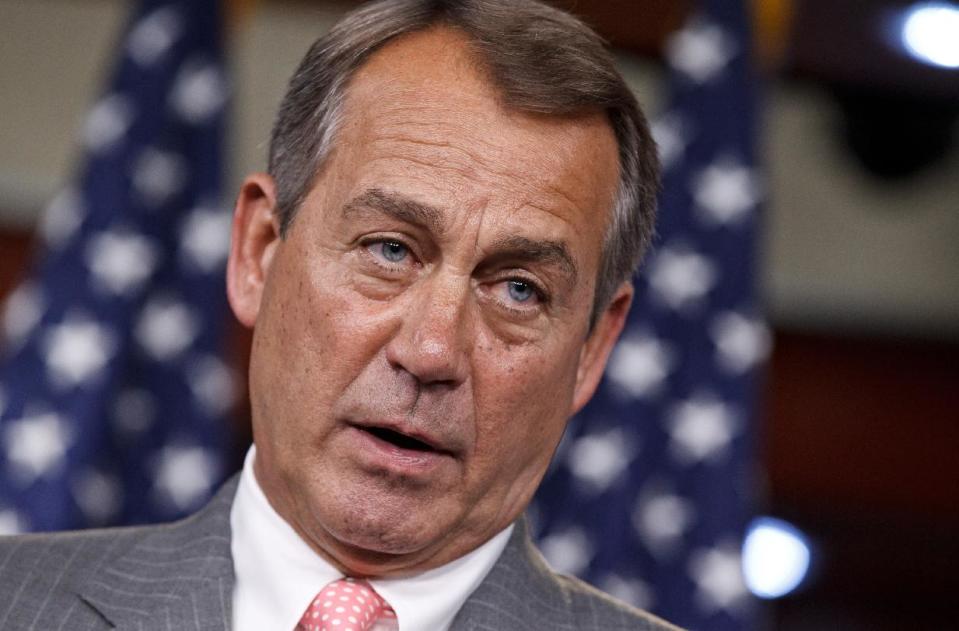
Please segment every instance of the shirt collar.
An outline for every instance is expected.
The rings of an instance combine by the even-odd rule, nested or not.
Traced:
[[[233,593],[234,631],[250,631],[268,628],[293,629],[313,597],[327,584],[342,577],[339,571],[307,545],[284,519],[272,508],[253,473],[254,446],[247,453],[231,515],[232,550],[236,579]],[[418,575],[396,579],[373,579],[368,581],[396,612],[399,631],[434,631],[447,629],[461,606],[487,575],[505,548],[513,527],[511,525],[471,552],[447,564]]]

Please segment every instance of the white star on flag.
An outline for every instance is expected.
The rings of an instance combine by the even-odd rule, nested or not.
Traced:
[[[625,578],[616,574],[609,574],[599,581],[598,586],[604,592],[620,600],[640,608],[649,610],[654,606],[655,602],[653,591],[648,584],[638,578]]]
[[[40,230],[47,246],[53,249],[58,249],[66,243],[76,232],[82,222],[85,210],[80,196],[74,189],[67,189],[56,196],[46,209],[41,218]]]
[[[10,421],[4,429],[4,437],[6,456],[9,463],[14,469],[24,487],[30,485],[38,478],[48,475],[61,466],[68,447],[68,438],[65,424],[58,415],[51,413],[41,413]]]
[[[45,333],[41,344],[47,369],[53,382],[64,387],[68,387],[80,385],[94,378],[105,366],[114,353],[116,345],[115,337],[109,330],[86,317],[70,313],[61,324],[51,326]]]
[[[771,345],[771,338],[768,329],[761,320],[748,318],[741,313],[729,311],[718,314],[710,324],[710,334],[716,346],[718,363],[721,368],[732,375],[740,375],[752,369],[759,363],[765,360],[769,353]]]
[[[110,150],[123,139],[132,125],[135,115],[135,109],[131,101],[126,97],[120,94],[110,94],[99,101],[93,108],[88,116],[83,129],[83,145],[92,153],[102,153]]]
[[[182,157],[171,152],[166,152],[153,148],[144,150],[135,163],[132,174],[133,186],[144,203],[149,207],[154,208],[163,204],[166,200],[180,191],[186,182],[188,171],[185,161]]]
[[[675,364],[675,352],[659,339],[650,335],[634,334],[618,343],[610,359],[607,369],[607,375],[614,384],[633,397],[648,397],[658,393]]]
[[[647,549],[656,556],[668,556],[677,549],[685,532],[690,528],[696,516],[695,507],[691,502],[673,493],[661,482],[653,481],[648,483],[639,496],[632,517],[633,525],[646,545]]]
[[[125,388],[116,397],[113,404],[112,414],[115,428],[123,435],[134,435],[142,433],[152,426],[156,418],[156,403],[155,396],[150,391],[140,388]]]
[[[139,21],[131,31],[127,41],[127,50],[132,59],[140,66],[149,66],[155,63],[169,50],[181,33],[182,29],[182,17],[173,7],[167,6],[154,11]]]
[[[226,414],[235,402],[236,392],[233,372],[226,364],[214,355],[206,355],[191,359],[186,368],[189,383],[192,393],[202,407],[208,414],[215,415]]]
[[[675,311],[686,311],[699,303],[714,286],[719,278],[716,267],[709,259],[690,249],[682,246],[668,246],[660,249],[650,262],[647,268],[648,279],[653,298],[665,304]]]
[[[696,83],[704,83],[716,77],[736,53],[734,40],[719,26],[700,21],[679,31],[667,41],[666,54],[670,65],[687,76]]]
[[[79,476],[72,484],[72,494],[78,505],[84,513],[93,523],[100,524],[107,523],[119,510],[121,502],[121,487],[118,479],[113,476],[91,469]]]
[[[732,542],[728,542],[714,548],[697,550],[691,553],[688,571],[697,587],[696,602],[706,614],[721,610],[731,611],[743,605],[749,594],[742,575],[740,548]]]
[[[165,296],[150,299],[145,307],[135,328],[134,334],[138,342],[149,355],[159,361],[168,361],[183,352],[194,340],[200,329],[200,322],[198,316],[182,302]]]
[[[159,455],[156,467],[155,488],[161,502],[170,502],[179,510],[185,510],[194,506],[197,501],[207,496],[218,470],[217,460],[206,448],[190,446],[165,446]]]
[[[691,187],[699,215],[710,224],[719,225],[727,225],[742,222],[755,207],[761,198],[761,184],[754,170],[731,158],[723,158],[713,163],[693,176]]]
[[[182,119],[192,124],[202,124],[220,111],[227,99],[227,85],[218,65],[212,62],[198,59],[191,59],[185,63],[178,75],[170,97],[171,105]]]
[[[567,462],[571,472],[579,481],[583,482],[589,491],[596,493],[604,491],[612,485],[623,473],[632,461],[636,451],[629,437],[622,429],[616,428],[603,433],[585,435],[575,440],[571,447],[567,457]]]
[[[669,113],[658,118],[652,125],[651,132],[655,141],[663,171],[667,170],[681,157],[687,146],[690,133],[684,120],[677,114]]]
[[[8,298],[5,306],[3,320],[4,331],[8,349],[19,347],[26,339],[42,319],[46,305],[42,292],[35,282],[29,281],[16,288]]]
[[[216,208],[202,206],[193,210],[182,224],[180,231],[180,253],[187,264],[205,273],[222,273],[221,269],[228,256],[230,246],[232,218],[231,213]]]
[[[727,405],[720,400],[710,395],[697,395],[674,406],[667,423],[671,440],[670,447],[673,455],[679,462],[687,464],[718,459],[724,454],[738,427],[737,420]]]
[[[26,532],[28,528],[24,520],[16,511],[10,510],[0,510],[0,536],[7,536],[19,534]]]
[[[85,251],[85,260],[90,272],[95,287],[115,295],[126,296],[137,290],[152,273],[156,267],[159,257],[159,250],[152,242],[143,237],[133,233],[113,232],[102,232],[91,237]]]
[[[584,531],[577,527],[572,527],[565,530],[551,534],[540,540],[539,548],[550,566],[558,573],[576,575],[588,566],[592,558],[592,546]]]

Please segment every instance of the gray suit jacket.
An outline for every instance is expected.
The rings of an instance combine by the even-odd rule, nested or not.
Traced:
[[[50,631],[119,630],[230,631],[231,600],[234,578],[230,544],[230,510],[237,483],[235,479],[225,485],[207,507],[190,518],[167,525],[0,538],[0,629],[5,631],[38,630]],[[622,605],[576,579],[556,575],[549,569],[531,543],[523,523],[519,524],[494,568],[460,610],[453,623],[451,631],[476,631],[533,630],[537,631],[624,630],[668,631],[676,628],[641,611]]]

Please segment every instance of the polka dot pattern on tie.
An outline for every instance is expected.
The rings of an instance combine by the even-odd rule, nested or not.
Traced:
[[[323,588],[310,604],[297,626],[295,631],[368,631],[378,619],[395,618],[396,614],[380,595],[365,581],[348,578],[344,578],[333,582]]]

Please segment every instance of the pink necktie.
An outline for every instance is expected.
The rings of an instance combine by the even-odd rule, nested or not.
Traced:
[[[295,631],[368,631],[379,618],[396,618],[395,613],[382,597],[365,581],[348,578],[343,578],[330,583],[319,592],[301,618]]]

